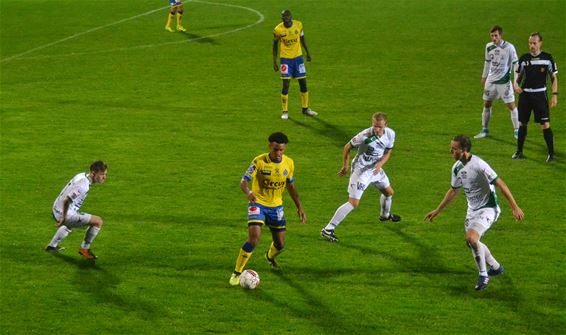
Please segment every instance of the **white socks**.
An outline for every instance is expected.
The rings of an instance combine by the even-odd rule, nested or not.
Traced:
[[[334,215],[330,221],[324,229],[329,230],[334,230],[354,208],[354,207],[350,202],[346,202],[337,209]]]
[[[91,225],[91,227],[90,225],[86,231],[86,232],[84,240],[81,244],[81,248],[88,249],[90,248],[90,245],[94,240],[98,234],[101,228]]]
[[[483,245],[484,254],[485,256],[485,260],[488,265],[495,270],[499,269],[500,265],[497,261],[492,255],[489,249],[486,245],[481,242],[477,242]]]
[[[480,241],[477,242],[478,249],[474,251],[474,248],[470,248],[479,271],[479,275],[484,276],[488,276],[487,272],[486,263],[490,265],[490,267],[496,270],[499,269],[500,265],[492,255],[488,247]]]
[[[491,107],[487,108],[484,107],[482,115],[482,128],[487,129],[488,129],[489,124],[491,116]]]
[[[53,247],[57,247],[60,242],[65,239],[72,230],[68,229],[66,226],[62,225],[58,229],[49,244],[49,246]]]
[[[512,109],[510,112],[511,119],[513,126],[514,129],[518,129],[520,125],[518,118],[518,112],[517,108]]]
[[[482,115],[482,128],[487,129],[488,129],[491,116],[491,107],[487,108],[484,107]],[[513,129],[518,129],[520,125],[519,122],[518,116],[518,112],[517,108],[512,109],[514,110],[510,110],[510,113],[511,121],[513,125]]]
[[[381,207],[380,216],[383,218],[389,218],[392,204],[392,196],[388,196],[386,197],[385,195],[381,194],[380,199],[380,203]]]
[[[472,247],[470,247],[473,256],[479,271],[479,275],[482,276],[488,276],[487,274],[484,249],[485,245],[478,241],[477,246],[477,250]]]

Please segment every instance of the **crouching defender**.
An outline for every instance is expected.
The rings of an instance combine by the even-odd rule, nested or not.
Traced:
[[[230,285],[239,285],[239,277],[258,243],[260,238],[262,225],[266,224],[270,229],[272,237],[272,244],[264,256],[273,270],[280,270],[275,258],[282,252],[285,245],[286,227],[286,222],[283,210],[282,196],[286,187],[296,206],[298,214],[302,224],[306,223],[307,217],[304,211],[296,188],[294,184],[294,161],[284,154],[288,140],[287,136],[279,131],[269,136],[269,152],[255,157],[242,179],[240,183],[240,188],[246,196],[249,202],[248,207],[248,239],[241,248],[236,261],[235,269],[229,281]],[[251,181],[251,188],[248,186]]]
[[[56,252],[65,249],[58,244],[62,241],[71,233],[73,228],[78,228],[88,226],[84,240],[81,245],[79,252],[86,260],[95,260],[97,257],[91,252],[90,247],[102,227],[103,221],[99,216],[81,212],[79,210],[86,198],[91,185],[97,183],[102,184],[106,180],[107,172],[107,165],[102,161],[96,161],[91,164],[89,173],[80,173],[76,175],[68,182],[54,202],[52,209],[53,218],[55,218],[57,230],[51,241],[44,251],[49,252]]]

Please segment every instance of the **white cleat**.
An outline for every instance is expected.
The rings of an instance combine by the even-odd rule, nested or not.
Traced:
[[[288,112],[283,112],[281,115],[281,119],[286,120],[289,118]]]
[[[482,131],[473,137],[476,139],[484,138],[488,136],[488,131],[486,130],[482,130]]]
[[[317,116],[318,114],[318,113],[309,108],[305,111],[303,111],[303,114],[309,116]]]

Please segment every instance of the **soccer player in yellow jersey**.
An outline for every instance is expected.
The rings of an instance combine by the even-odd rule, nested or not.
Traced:
[[[183,27],[182,22],[182,18],[184,11],[184,9],[181,0],[169,0],[170,6],[170,10],[165,28],[166,30],[170,32],[174,32],[174,31],[171,26],[172,24],[173,19],[176,15],[177,21],[176,30],[182,32],[186,32],[186,29]]]
[[[230,285],[239,285],[239,277],[252,254],[260,239],[262,225],[268,225],[273,239],[271,245],[265,254],[265,258],[269,262],[272,269],[278,271],[279,267],[275,260],[276,256],[280,254],[285,245],[286,222],[283,210],[282,196],[286,187],[294,202],[302,224],[306,223],[307,217],[304,211],[296,188],[294,184],[294,161],[284,154],[288,140],[287,136],[279,131],[269,136],[269,152],[255,157],[240,182],[240,188],[246,196],[249,202],[248,207],[248,239],[241,248],[236,263],[235,269],[229,281]]]
[[[296,78],[299,83],[301,95],[302,114],[309,116],[315,116],[319,114],[312,110],[308,106],[308,94],[306,76],[306,70],[302,54],[302,47],[305,50],[307,61],[311,62],[311,56],[308,49],[304,35],[303,27],[301,22],[296,20],[292,20],[292,13],[288,10],[282,11],[282,22],[275,27],[273,31],[274,36],[272,49],[273,55],[273,67],[276,72],[280,69],[280,74],[283,84],[281,96],[282,110],[281,119],[288,120],[288,94],[291,78]],[[278,54],[280,58],[280,67],[277,63]]]

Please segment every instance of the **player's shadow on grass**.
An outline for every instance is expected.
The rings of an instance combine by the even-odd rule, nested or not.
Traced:
[[[566,161],[560,158],[560,153],[556,152],[556,148],[555,150],[557,159],[550,163],[546,163],[547,153],[547,148],[546,144],[543,140],[541,134],[536,134],[540,140],[534,140],[531,142],[528,141],[528,136],[524,149],[525,156],[522,160],[534,162],[541,166],[553,165],[560,170],[565,171],[566,169]],[[512,146],[513,149],[510,151],[508,156],[511,163],[516,162],[521,160],[515,160],[511,158],[512,154],[516,151],[516,143],[514,140],[513,142],[499,138],[495,137],[487,137],[481,141],[490,141],[497,142],[508,145]],[[531,135],[535,137],[535,134]]]
[[[460,275],[467,274],[467,272],[450,268],[444,264],[441,257],[438,253],[437,249],[424,243],[402,231],[402,226],[398,225],[384,224],[384,228],[398,235],[403,240],[413,245],[418,255],[414,257],[401,256],[383,249],[367,247],[367,246],[341,241],[336,246],[357,250],[363,254],[378,256],[391,261],[397,265],[393,271],[384,268],[382,272],[400,272]]]
[[[203,36],[188,32],[184,32],[183,35],[187,38],[187,42],[193,42],[211,44],[215,45],[219,45],[220,44],[213,39],[205,36]]]
[[[327,122],[322,119],[318,117],[310,117],[301,115],[298,117],[290,116],[288,120],[294,123],[299,126],[306,128],[316,133],[325,137],[329,138],[333,144],[339,147],[343,147],[345,143],[351,139],[352,135],[353,134],[349,134],[335,125]],[[306,122],[301,121],[301,119],[308,119],[306,118],[313,120],[313,122],[317,122],[321,127],[315,127],[311,124]]]
[[[490,278],[490,284],[484,291],[476,292],[473,287],[474,282],[460,282],[456,285],[449,287],[449,291],[452,295],[466,300],[471,299],[479,301],[484,304],[487,300],[496,305],[506,305],[509,311],[516,314],[516,318],[521,320],[531,328],[529,332],[539,334],[554,334],[559,333],[558,329],[564,329],[564,327],[557,318],[551,318],[548,314],[541,312],[539,306],[533,306],[531,302],[523,296],[520,289],[516,288],[512,277],[507,273],[500,276]]]
[[[145,302],[137,297],[130,297],[124,298],[115,291],[121,282],[117,276],[101,267],[94,262],[84,260],[78,257],[73,257],[59,253],[55,255],[57,258],[78,268],[77,276],[72,282],[78,287],[81,292],[90,294],[99,304],[110,304],[122,310],[126,313],[133,312],[137,313],[142,320],[154,320],[158,316],[163,317],[165,311],[159,311],[158,307]]]
[[[284,283],[296,291],[298,296],[308,305],[308,309],[295,307],[296,304],[289,303],[286,301],[282,301],[266,292],[264,290],[261,295],[255,295],[257,298],[286,310],[296,317],[312,323],[321,329],[321,334],[353,334],[368,333],[377,334],[376,329],[372,328],[371,332],[367,332],[362,329],[359,324],[355,324],[341,319],[340,315],[337,314],[332,307],[328,306],[308,290],[294,281],[283,272],[271,272],[275,275]],[[333,292],[326,292],[329,294],[336,294]],[[305,269],[308,271],[311,269]],[[324,294],[324,292],[319,293]]]

